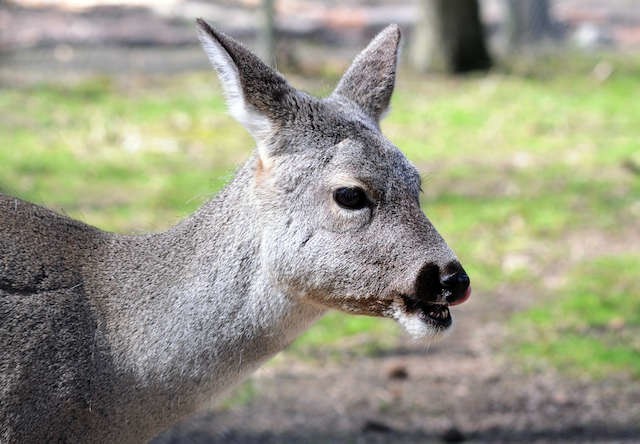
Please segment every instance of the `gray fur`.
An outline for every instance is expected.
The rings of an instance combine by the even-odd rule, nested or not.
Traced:
[[[232,181],[218,196],[178,225],[163,233],[135,236],[108,233],[10,196],[0,197],[0,442],[144,442],[237,382],[286,345],[329,308],[399,319],[414,334],[437,334],[403,309],[400,295],[415,295],[418,276],[427,263],[443,270],[457,260],[419,208],[419,173],[379,131],[377,120],[387,106],[393,86],[399,33],[396,26],[388,27],[356,60],[334,94],[327,99],[316,99],[298,91],[238,43],[199,20],[200,37],[221,78],[232,111],[256,138],[258,148]],[[342,209],[331,199],[334,188],[360,182],[375,205],[358,211]]]

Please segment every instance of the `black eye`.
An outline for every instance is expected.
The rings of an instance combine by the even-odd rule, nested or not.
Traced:
[[[358,210],[367,206],[369,202],[364,191],[358,187],[343,187],[335,190],[333,194],[334,199],[341,207],[353,210]]]

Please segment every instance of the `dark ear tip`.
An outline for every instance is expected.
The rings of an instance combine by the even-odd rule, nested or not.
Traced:
[[[202,18],[197,18],[196,21],[197,26],[201,29],[200,30],[204,31],[210,34],[214,34],[213,30],[209,24]]]

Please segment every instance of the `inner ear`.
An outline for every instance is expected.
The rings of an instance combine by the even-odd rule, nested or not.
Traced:
[[[299,107],[296,102],[300,99],[298,92],[288,84],[282,76],[264,63],[254,54],[234,39],[210,27],[203,19],[197,19],[198,33],[203,47],[209,59],[219,76],[230,112],[251,134],[257,142],[259,154],[264,163],[268,163],[269,153],[266,142],[276,128],[291,117]]]
[[[395,25],[389,25],[373,39],[369,45],[359,54],[342,78],[332,95],[347,98],[356,105],[377,124],[388,108],[395,83],[399,44],[401,36],[399,27]]]

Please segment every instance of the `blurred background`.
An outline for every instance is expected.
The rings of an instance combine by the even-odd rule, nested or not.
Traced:
[[[640,2],[629,0],[334,0],[325,2],[294,0],[0,0],[0,191],[39,203],[107,230],[130,233],[167,229],[222,188],[253,148],[253,141],[226,112],[219,84],[197,42],[193,20],[199,16],[251,46],[301,88],[317,95],[328,94],[357,52],[387,23],[399,23],[404,33],[402,64],[391,111],[382,124],[383,131],[416,164],[423,176],[422,207],[469,271],[475,293],[469,302],[453,310],[457,325],[454,332],[436,344],[413,342],[391,321],[330,313],[300,339],[209,410],[158,437],[154,442],[320,443],[339,442],[640,442]]]

